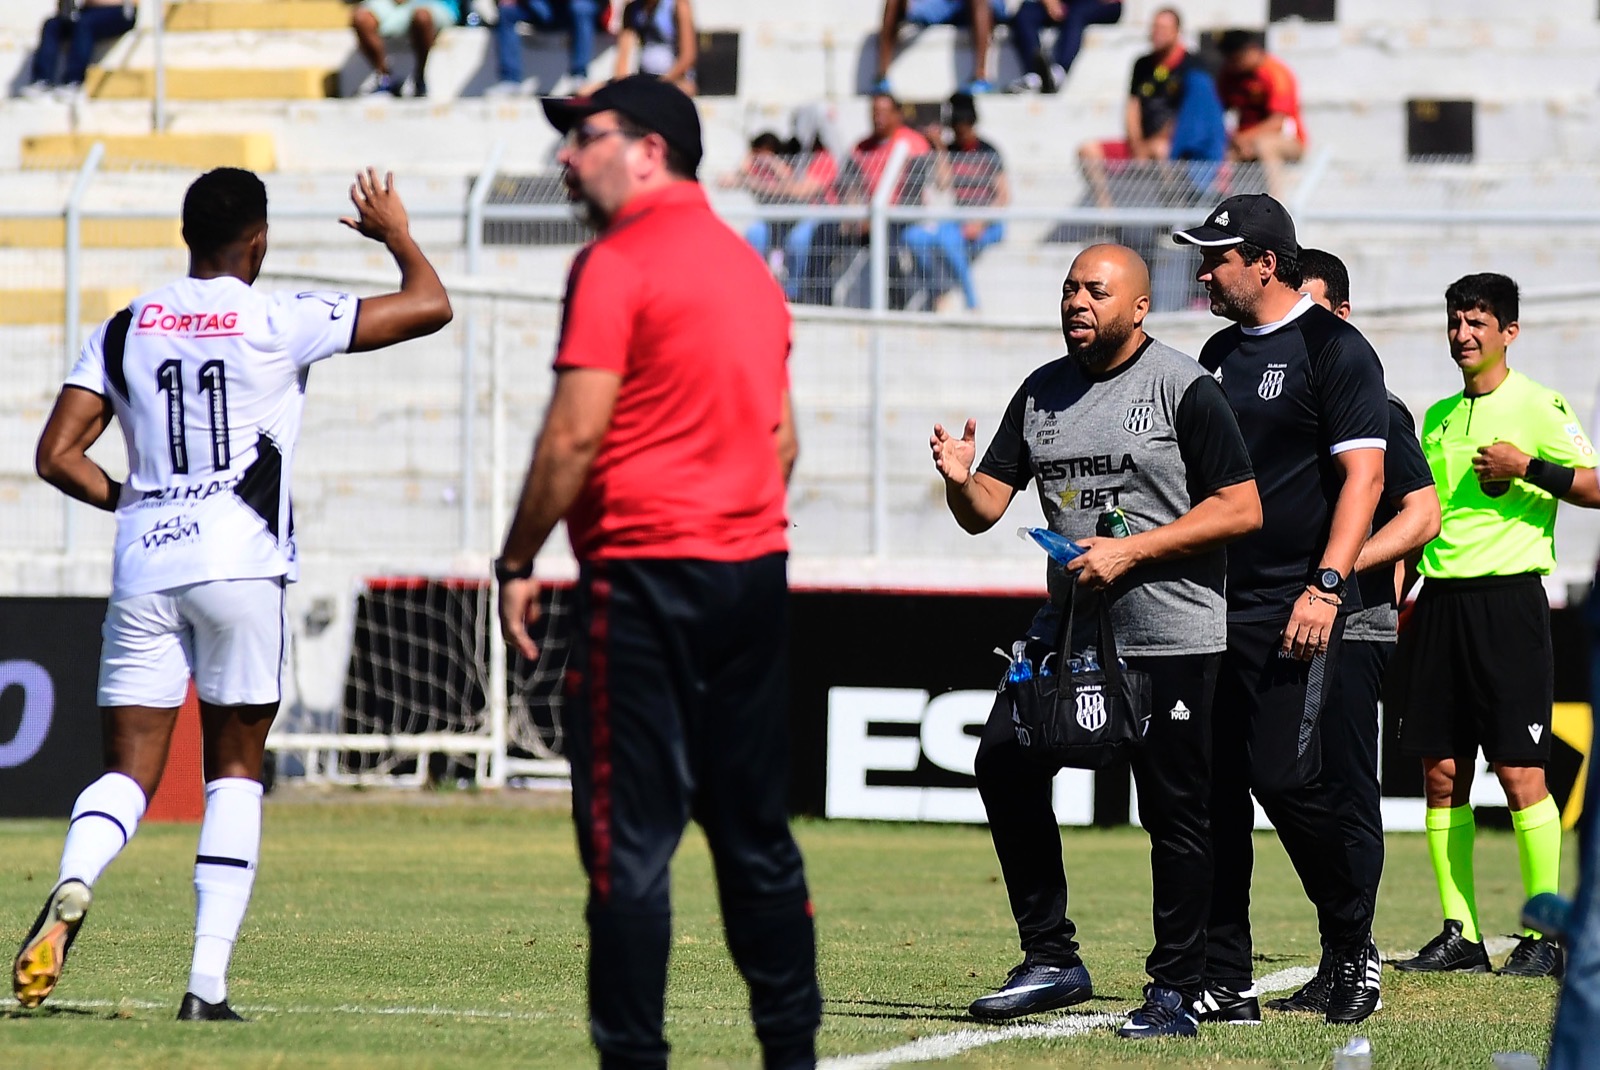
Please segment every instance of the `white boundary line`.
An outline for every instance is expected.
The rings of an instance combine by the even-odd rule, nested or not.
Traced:
[[[1082,1035],[1098,1028],[1112,1026],[1126,1019],[1122,1014],[1097,1013],[1069,1016],[1042,1023],[1028,1023],[992,1029],[965,1029],[922,1038],[886,1051],[823,1059],[818,1065],[818,1070],[881,1070],[903,1064],[944,1060],[976,1048],[1013,1040],[1060,1038]],[[1316,971],[1311,967],[1291,967],[1266,976],[1256,981],[1256,989],[1261,995],[1297,988],[1311,979]]]

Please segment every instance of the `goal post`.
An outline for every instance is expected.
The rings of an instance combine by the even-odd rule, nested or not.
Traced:
[[[540,617],[532,633],[541,650],[532,661],[503,645],[490,580],[476,577],[385,576],[364,578],[357,584],[344,633],[347,639],[342,688],[335,702],[319,710],[304,702],[290,703],[267,744],[291,770],[320,781],[416,784],[466,778],[483,787],[500,787],[514,777],[566,778],[561,729],[562,682],[568,646],[570,585],[557,583],[542,586]]]

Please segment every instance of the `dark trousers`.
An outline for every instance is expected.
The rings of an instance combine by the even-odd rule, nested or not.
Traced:
[[[1320,721],[1334,674],[1341,671],[1342,621],[1336,626],[1327,652],[1308,663],[1279,655],[1285,620],[1229,623],[1228,648],[1222,659],[1215,700],[1211,815],[1215,874],[1207,939],[1207,983],[1239,991],[1252,984],[1252,956],[1249,901],[1253,861],[1254,793],[1271,821],[1317,911],[1323,946],[1336,953],[1355,951],[1370,939],[1372,904],[1355,879],[1346,852],[1329,848],[1343,843],[1339,798],[1321,775]]]
[[[1380,726],[1378,704],[1385,672],[1395,646],[1393,641],[1347,640],[1342,648],[1340,668],[1333,681],[1327,711],[1322,722],[1323,776],[1337,797],[1343,800],[1339,813],[1344,842],[1357,883],[1375,904],[1384,862],[1384,850],[1378,758]]]
[[[802,860],[788,822],[787,582],[785,556],[777,554],[735,564],[693,560],[637,560],[588,563],[582,566],[575,600],[577,627],[567,673],[563,721],[572,771],[574,817],[582,860],[591,884],[586,918],[590,929],[589,994],[592,1036],[604,1067],[665,1067],[664,1001],[670,941],[670,861],[690,818],[702,825],[712,854],[730,954],[750,989],[751,1013],[769,1070],[814,1066],[813,1036],[821,1020],[814,931]]]
[[[134,24],[126,15],[121,6],[83,8],[70,20],[55,16],[46,19],[42,26],[39,47],[33,58],[31,77],[32,82],[57,83],[56,73],[64,37],[68,45],[67,61],[58,84],[77,85],[84,81],[95,43],[101,40],[118,37],[130,30]]]
[[[1133,770],[1139,794],[1140,818],[1151,839],[1154,945],[1146,969],[1156,983],[1196,997],[1202,988],[1212,867],[1207,801],[1210,788],[1211,712],[1220,654],[1126,658],[1129,668],[1151,675],[1154,707],[1145,745],[1134,753]],[[1031,962],[1070,966],[1078,963],[1076,929],[1067,914],[1068,893],[1059,828],[1050,801],[1055,770],[1026,756],[1016,742],[1008,698],[999,696],[982,735],[975,770],[1024,953]]]
[[[1066,71],[1070,70],[1081,47],[1084,34],[1089,25],[1117,23],[1124,7],[1120,2],[1106,3],[1101,0],[1067,0],[1066,15],[1060,24],[1051,60]],[[1024,0],[1010,22],[1010,34],[1024,71],[1044,74],[1040,35],[1043,28],[1053,23],[1040,0]]]

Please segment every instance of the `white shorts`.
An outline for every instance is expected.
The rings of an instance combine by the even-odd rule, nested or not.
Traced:
[[[202,582],[155,593],[111,599],[102,631],[103,643],[97,699],[100,707],[133,706],[172,708],[182,705],[192,675],[200,700],[217,705],[253,705],[281,702],[281,677],[286,645],[285,585],[281,577]]]

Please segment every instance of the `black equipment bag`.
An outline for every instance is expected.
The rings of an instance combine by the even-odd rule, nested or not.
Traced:
[[[1101,769],[1110,766],[1143,744],[1151,716],[1152,686],[1148,674],[1121,668],[1107,597],[1098,598],[1099,668],[1074,673],[1070,671],[1075,595],[1069,593],[1067,611],[1060,623],[1054,673],[1012,682],[1009,671],[1003,687],[1012,704],[1014,729],[1020,748],[1039,762],[1058,767]]]

